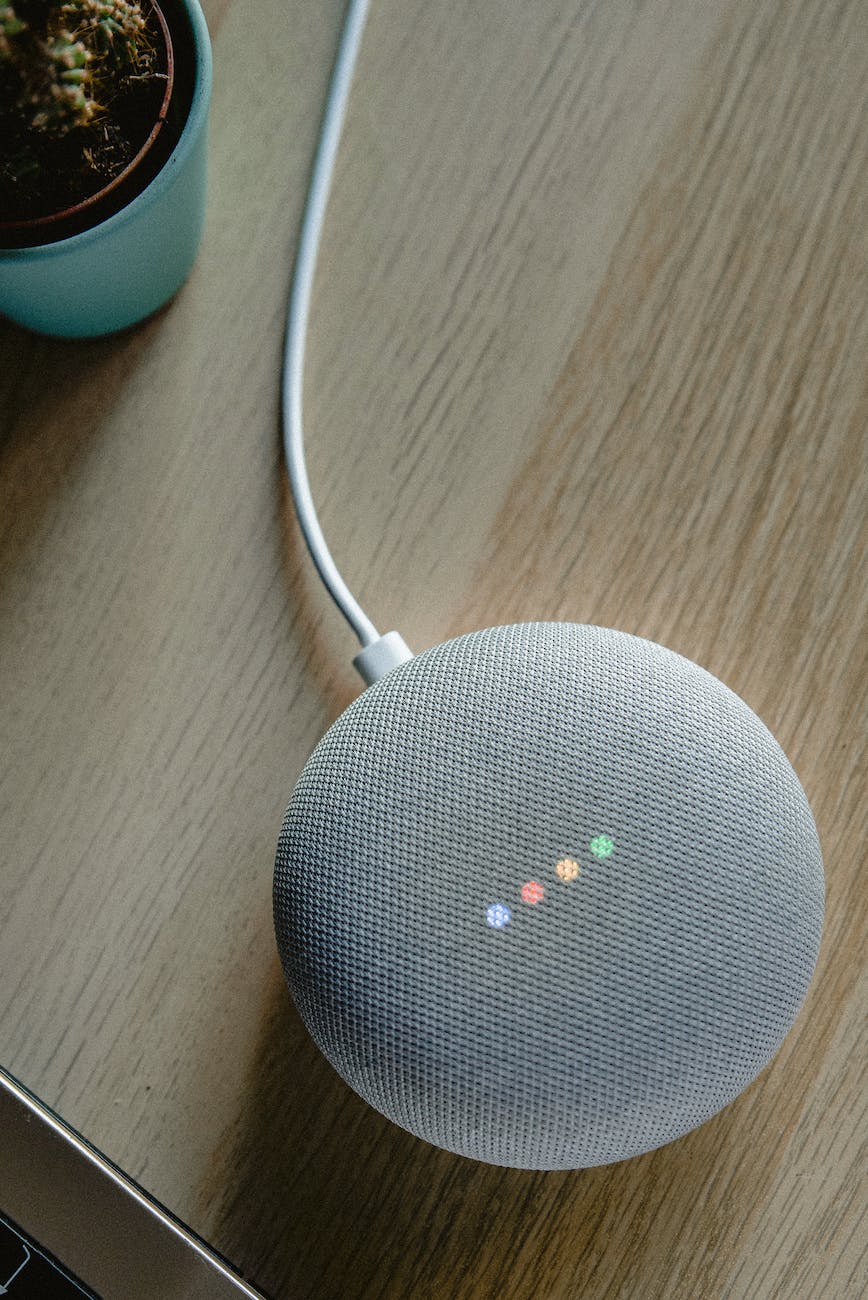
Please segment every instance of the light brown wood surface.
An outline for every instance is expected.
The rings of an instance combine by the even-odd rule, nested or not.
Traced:
[[[209,223],[191,282],[160,316],[115,340],[60,344],[0,325],[0,1061],[276,1298],[702,1298],[834,1300],[865,1295],[865,772],[865,537],[868,358],[868,11],[863,0],[673,0],[669,3],[373,0],[327,220],[309,338],[306,410],[311,478],[333,552],[374,619],[419,649],[468,628],[555,617],[613,626],[663,642],[716,672],[761,714],[793,761],[815,810],[828,874],[828,918],[813,990],[778,1058],[734,1105],[685,1139],[634,1161],[578,1173],[539,1174],[484,1167],[423,1145],[372,1112],[342,1084],[309,1041],[284,989],[271,931],[270,888],[275,839],[291,786],[316,739],[356,692],[352,637],[318,585],[289,513],[277,434],[278,373],[285,301],[306,180],[342,14],[340,0],[208,0],[215,55]]]

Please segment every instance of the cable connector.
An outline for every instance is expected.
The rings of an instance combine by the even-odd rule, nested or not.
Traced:
[[[353,659],[353,664],[367,685],[373,684],[393,669],[415,657],[397,631],[390,631],[364,647]]]

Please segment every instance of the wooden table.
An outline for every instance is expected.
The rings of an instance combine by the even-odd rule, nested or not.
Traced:
[[[282,1297],[823,1298],[862,1297],[867,1286],[860,1147],[866,1136],[858,975],[865,934],[864,795],[866,429],[868,417],[868,20],[861,0],[674,0],[670,3],[374,0],[343,141],[315,291],[306,406],[311,477],[333,551],[373,617],[419,649],[470,628],[538,617],[601,623],[660,640],[718,673],[770,724],[799,772],[817,817],[828,877],[828,919],[813,991],[779,1057],[733,1106],[687,1138],[634,1161],[578,1173],[538,1174],[481,1166],[423,1145],[372,1112],[342,1084],[309,1041],[286,994],[272,938],[270,887],[275,838],[291,786],[317,737],[356,693],[352,638],[317,583],[288,508],[278,434],[278,373],[286,295],[308,170],[343,11],[339,0],[208,0],[216,60],[209,225],[191,282],[159,317],[117,339],[63,344],[0,326],[0,824],[3,829],[0,1060],[266,1290]]]

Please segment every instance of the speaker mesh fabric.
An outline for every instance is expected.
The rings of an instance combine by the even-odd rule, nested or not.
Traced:
[[[647,640],[591,626],[538,623],[495,628],[457,638],[419,655],[364,691],[327,732],[304,768],[287,811],[278,847],[274,899],[276,931],[285,973],[298,1010],[318,1045],[342,1077],[373,1106],[414,1134],[455,1152],[496,1164],[543,1170],[606,1164],[657,1147],[702,1123],[745,1088],[778,1049],[805,996],[817,955],[825,901],[821,857],[811,812],[795,774],[773,737],[745,703],[699,666]],[[578,862],[578,878],[563,881],[554,869],[563,858]],[[512,916],[501,928],[488,924],[489,908],[500,903]],[[522,901],[523,884],[542,885],[540,902]]]

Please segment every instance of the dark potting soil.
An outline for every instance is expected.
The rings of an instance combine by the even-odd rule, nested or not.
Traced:
[[[101,111],[94,121],[61,134],[38,130],[31,125],[32,113],[18,107],[20,84],[14,66],[0,60],[0,225],[52,217],[94,197],[125,170],[143,147],[160,115],[166,89],[167,57],[162,31],[149,0],[139,0],[147,22],[151,49],[142,55],[133,75],[120,75],[109,93],[101,95]],[[46,226],[0,228],[0,246],[30,246],[63,238],[95,223],[124,205],[152,179],[177,143],[189,109],[191,52],[188,26],[180,5],[169,0],[162,5],[174,37],[176,86],[166,119],[141,163],[103,200]],[[36,0],[18,0],[14,9],[38,37],[46,6]],[[186,86],[179,90],[179,74],[188,76]]]

